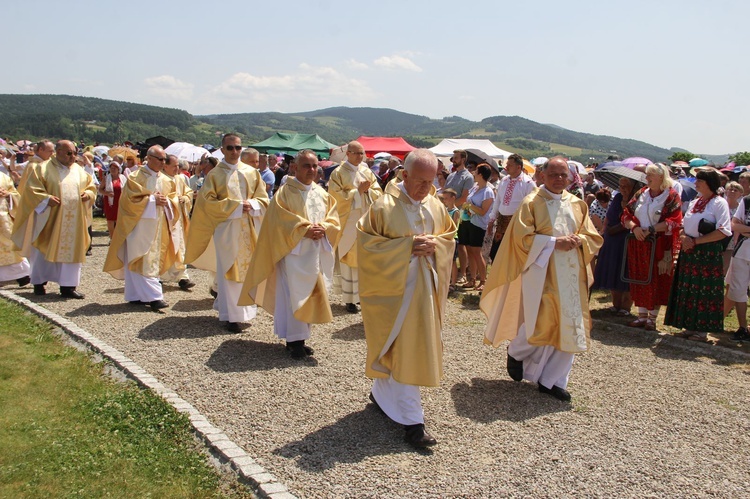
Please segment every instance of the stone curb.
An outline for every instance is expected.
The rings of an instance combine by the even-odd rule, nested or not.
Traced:
[[[222,463],[227,463],[240,479],[250,484],[260,497],[274,499],[297,499],[284,484],[280,483],[276,477],[261,466],[256,460],[237,445],[220,429],[214,426],[195,408],[122,353],[89,333],[64,317],[52,312],[37,304],[10,291],[0,290],[1,296],[27,309],[36,315],[58,326],[74,341],[97,353],[111,362],[128,377],[134,380],[140,385],[155,392],[179,412],[187,414],[195,433]]]

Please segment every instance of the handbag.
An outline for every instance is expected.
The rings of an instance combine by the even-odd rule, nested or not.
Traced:
[[[705,235],[715,231],[716,229],[716,222],[709,222],[704,218],[699,221],[698,227],[698,231],[701,235]],[[726,236],[719,241],[722,245],[722,251],[725,251],[731,239],[731,236]]]

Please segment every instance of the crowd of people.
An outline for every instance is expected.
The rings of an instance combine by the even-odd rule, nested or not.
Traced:
[[[588,303],[591,286],[612,291],[612,312],[626,317],[637,307],[631,326],[653,331],[660,306],[667,306],[665,323],[684,329],[684,337],[703,340],[707,332],[722,331],[724,314],[735,306],[742,326],[735,336],[747,340],[746,308],[750,269],[750,244],[742,244],[750,232],[750,197],[742,197],[750,187],[750,173],[725,187],[714,168],[696,172],[696,199],[685,204],[667,166],[650,164],[645,168],[646,186],[623,176],[614,193],[561,157],[550,158],[530,175],[521,156],[513,153],[503,164],[470,161],[468,151],[456,150],[446,165],[426,148],[376,162],[356,140],[347,145],[346,160],[325,173],[314,150],[302,150],[293,159],[243,147],[239,135],[228,133],[221,140],[222,161],[208,155],[191,165],[154,144],[142,158],[129,154],[103,158],[67,140],[38,142],[25,161],[8,161],[0,175],[0,280],[33,285],[35,295],[45,295],[50,282],[59,283],[61,297],[83,299],[79,288],[82,266],[91,250],[92,212],[98,202],[106,219],[110,241],[103,270],[124,283],[124,300],[135,308],[167,309],[161,284],[172,281],[187,292],[195,286],[188,273],[190,267],[209,271],[215,311],[228,330],[237,334],[255,317],[258,305],[274,317],[274,331],[294,360],[315,355],[309,343],[313,324],[332,321],[331,294],[335,288],[350,314],[362,313],[367,346],[366,375],[374,380],[369,398],[387,416],[405,427],[405,440],[418,448],[436,444],[425,428],[419,386],[438,386],[442,375],[442,331],[448,295],[461,289],[481,293],[480,308],[489,318],[483,341],[496,347],[509,339],[506,369],[513,380],[537,382],[539,391],[566,402],[572,398],[566,389],[575,354],[588,350],[591,324]],[[724,297],[724,275],[729,286]]]

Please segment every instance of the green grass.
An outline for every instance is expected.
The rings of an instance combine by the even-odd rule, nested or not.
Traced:
[[[0,450],[0,497],[80,496],[85,497],[115,496],[120,497],[251,497],[250,492],[231,478],[221,476],[208,462],[192,435],[188,419],[151,392],[139,388],[132,382],[120,383],[102,375],[102,366],[92,363],[87,355],[65,345],[53,334],[52,327],[4,300],[0,301]]]

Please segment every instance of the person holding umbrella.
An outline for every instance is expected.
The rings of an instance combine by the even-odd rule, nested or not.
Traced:
[[[672,279],[673,263],[679,250],[678,230],[682,223],[681,198],[672,187],[672,182],[668,169],[663,166],[651,164],[646,167],[646,186],[639,190],[625,207],[621,218],[622,226],[634,235],[627,241],[627,266],[629,278],[640,282],[630,282],[630,292],[634,302],[638,309],[638,318],[627,325],[633,327],[641,327],[648,331],[656,330],[655,322],[661,305],[667,305]],[[649,269],[649,264],[652,250],[655,256]]]

